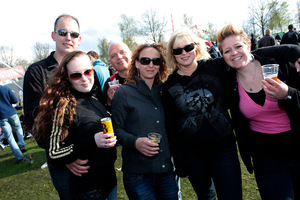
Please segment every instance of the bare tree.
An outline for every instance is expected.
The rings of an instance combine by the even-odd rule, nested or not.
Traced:
[[[128,17],[124,14],[122,14],[121,17],[122,21],[118,24],[121,32],[121,36],[124,43],[131,49],[136,45],[136,43],[135,38],[139,35],[138,24],[137,20],[136,20],[132,17]]]
[[[256,24],[261,30],[262,35],[264,35],[265,29],[267,26],[271,18],[272,14],[269,2],[269,0],[254,0],[253,2],[252,0],[250,7],[249,5],[250,15],[251,16],[255,19],[256,23]]]
[[[36,42],[33,48],[34,58],[33,57],[33,62],[36,62],[46,58],[49,55],[50,51],[50,46],[49,44],[45,44],[38,42]]]
[[[14,51],[12,47],[4,46],[0,46],[0,60],[6,64],[10,66],[13,66],[15,63],[16,59],[14,55]],[[2,67],[6,67],[5,66],[0,63],[1,68]]]
[[[150,40],[152,42],[159,43],[164,42],[164,36],[167,31],[167,23],[168,25],[164,15],[162,19],[160,19],[157,12],[151,9],[152,10],[148,10],[142,15],[142,19],[144,23],[141,28],[140,33],[142,36],[146,37],[146,40]]]

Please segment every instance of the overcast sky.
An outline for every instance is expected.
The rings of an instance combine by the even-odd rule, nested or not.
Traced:
[[[250,4],[250,0],[210,0],[206,1],[198,0],[177,1],[159,0],[149,0],[147,1],[139,0],[50,0],[46,1],[40,0],[1,0],[0,25],[1,23],[0,40],[0,46],[4,46],[13,47],[17,57],[25,58],[30,62],[33,56],[33,47],[36,42],[47,43],[53,48],[55,44],[51,39],[51,35],[56,17],[63,13],[70,14],[76,17],[80,21],[82,40],[79,49],[86,52],[90,50],[94,50],[98,52],[97,44],[99,39],[104,37],[111,41],[121,40],[118,24],[121,20],[120,15],[124,14],[129,17],[134,16],[136,19],[141,20],[141,15],[147,10],[153,9],[162,15],[169,21],[170,29],[172,29],[171,22],[171,14],[172,14],[175,29],[181,28],[182,24],[183,15],[186,14],[193,17],[195,24],[205,27],[209,21],[220,28],[227,23],[232,23],[236,25],[241,26],[244,20],[249,18],[249,12],[248,7]],[[297,0],[287,0],[291,10],[296,8],[296,4]]]

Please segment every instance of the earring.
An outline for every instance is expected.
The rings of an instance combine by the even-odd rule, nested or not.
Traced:
[[[251,56],[250,62],[252,62],[252,64],[255,60],[254,56],[253,55],[252,53]]]
[[[140,72],[138,68],[136,68],[137,72],[137,75],[140,79]]]

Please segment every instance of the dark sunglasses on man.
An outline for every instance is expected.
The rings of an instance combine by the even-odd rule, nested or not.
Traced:
[[[78,38],[80,34],[77,32],[69,32],[67,31],[63,29],[61,29],[55,32],[59,34],[59,35],[65,37],[63,36],[67,36],[68,33],[70,33],[70,36],[73,38]]]
[[[183,50],[185,50],[185,52],[189,52],[193,50],[194,50],[195,46],[195,44],[193,43],[191,43],[187,45],[182,48],[172,49],[173,56],[174,55],[178,55],[182,54]]]

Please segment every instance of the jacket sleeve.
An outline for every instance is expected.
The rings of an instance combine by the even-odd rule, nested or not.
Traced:
[[[286,60],[294,64],[300,56],[300,46],[296,45],[280,45],[276,46],[266,47],[255,49],[257,50],[252,51],[253,54],[256,54],[262,57],[271,57],[276,59],[285,60]]]
[[[10,95],[9,99],[10,97],[10,102],[11,104],[15,104],[18,103],[19,100],[18,99],[15,95],[11,89],[9,89],[9,97]]]
[[[136,149],[135,143],[138,138],[132,134],[128,133],[126,130],[126,125],[127,117],[129,113],[127,102],[126,92],[122,86],[118,88],[118,89],[114,95],[114,98],[112,106],[112,110],[113,128],[116,135],[119,143],[123,146],[127,148],[134,149]]]
[[[186,165],[185,156],[181,148],[180,141],[178,141],[178,130],[176,126],[178,119],[176,110],[176,105],[170,93],[164,88],[163,87],[162,94],[162,101],[165,113],[166,131],[169,143],[170,150],[173,157],[175,168],[175,173],[180,177],[184,177],[188,176],[188,169]]]
[[[50,132],[46,149],[48,156],[52,161],[53,162],[57,163],[66,164],[70,163],[76,160],[77,159],[81,159],[85,157],[90,151],[97,148],[97,146],[94,139],[94,135],[89,136],[83,140],[79,143],[75,144],[69,144],[67,145],[60,139],[61,137],[62,130],[60,126],[58,126],[58,108],[56,108],[54,117],[53,122],[50,128]],[[63,115],[62,119],[66,118]],[[63,123],[67,123],[65,121],[65,119]],[[64,114],[68,111],[65,111],[64,113]],[[68,133],[71,134],[71,132]]]
[[[25,74],[23,86],[23,94],[24,112],[25,122],[29,130],[31,130],[34,122],[34,118],[36,117],[37,113],[37,111],[40,99],[41,99],[44,87],[43,76],[42,71],[36,66],[38,65],[31,65],[27,70]]]

